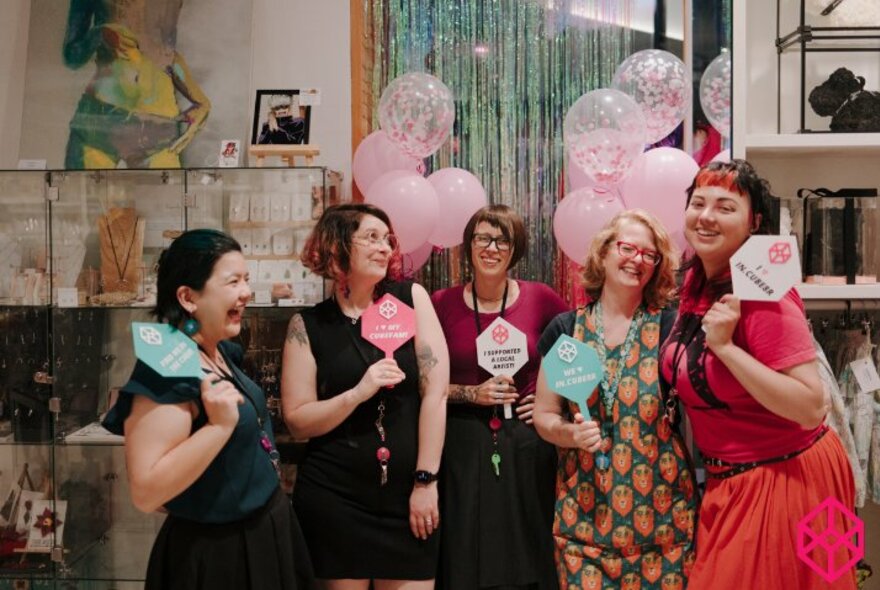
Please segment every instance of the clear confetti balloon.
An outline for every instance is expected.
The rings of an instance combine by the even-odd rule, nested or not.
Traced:
[[[712,61],[703,73],[700,83],[700,102],[704,113],[708,120],[719,133],[728,138],[730,134],[731,100],[731,57],[729,52],[723,52]]]
[[[563,134],[570,161],[581,168],[599,187],[615,187],[627,177],[635,161],[644,149],[646,130],[645,120],[639,107],[632,98],[620,91],[611,89],[599,89],[587,93],[580,97],[568,111],[564,119]]]
[[[407,73],[392,80],[385,89],[380,99],[378,112],[380,125],[390,140],[401,148],[406,154],[418,158],[424,158],[434,153],[446,140],[452,129],[455,116],[455,110],[452,92],[437,78],[425,73]]]
[[[691,95],[691,77],[684,64],[678,57],[666,51],[651,49],[635,53],[622,62],[617,69],[611,87],[630,95],[641,108],[647,126],[646,143],[651,144],[659,141],[670,134],[680,123],[689,111]]]

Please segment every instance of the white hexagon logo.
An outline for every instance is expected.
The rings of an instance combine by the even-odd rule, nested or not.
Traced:
[[[563,361],[567,363],[572,363],[578,355],[578,352],[575,346],[569,342],[563,342],[559,347],[557,351],[559,358]]]
[[[162,336],[156,329],[150,326],[141,326],[139,329],[139,335],[142,341],[153,346],[161,346],[163,341]]]
[[[381,304],[379,308],[379,314],[387,320],[389,320],[394,317],[397,313],[397,307],[391,300],[387,300]]]

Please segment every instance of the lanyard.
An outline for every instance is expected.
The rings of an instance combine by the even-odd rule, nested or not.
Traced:
[[[472,284],[472,297],[475,321],[478,337],[482,332],[481,322],[480,320],[478,308],[478,300],[474,281]],[[506,280],[502,300],[502,304],[499,316],[504,317],[508,295],[509,281]]]

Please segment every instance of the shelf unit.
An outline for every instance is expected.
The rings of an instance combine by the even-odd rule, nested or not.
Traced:
[[[135,362],[130,331],[131,321],[153,321],[148,311],[155,303],[154,265],[162,249],[184,230],[202,227],[309,231],[320,212],[340,194],[341,178],[320,167],[303,168],[223,169],[198,170],[0,171],[0,384],[0,495],[0,587],[125,589],[141,587],[150,548],[164,517],[136,512],[128,493],[123,440],[97,432],[91,437],[74,437],[82,428],[95,425],[111,403],[112,391],[125,383]],[[281,351],[288,321],[295,309],[323,300],[324,282],[318,278],[312,299],[249,305],[239,340],[245,351],[243,370],[266,390],[276,432],[285,432],[278,410]],[[57,305],[58,288],[74,289],[77,296],[64,303],[84,302],[103,291],[100,220],[116,208],[133,208],[143,223],[143,246],[137,283],[130,286],[137,299],[116,305]],[[61,537],[51,536],[47,553],[20,552],[26,529],[18,528],[14,501],[3,511],[16,484],[26,471],[34,483],[23,486],[43,493],[66,522]],[[233,194],[298,196],[311,219],[268,222],[228,222]],[[302,455],[301,444],[281,436],[277,447],[288,467]],[[297,258],[269,255],[264,260],[289,260]],[[292,282],[305,281],[313,279],[297,275]]]

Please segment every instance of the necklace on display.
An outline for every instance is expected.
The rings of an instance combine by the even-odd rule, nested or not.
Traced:
[[[610,467],[611,462],[607,453],[611,446],[611,442],[613,426],[613,404],[617,396],[617,388],[637,335],[644,313],[641,304],[637,309],[633,316],[625,339],[623,343],[617,369],[611,377],[607,365],[607,347],[605,343],[602,307],[601,301],[597,301],[593,308],[593,321],[595,326],[597,341],[596,352],[603,370],[603,376],[600,385],[601,400],[603,405],[602,428],[602,447],[595,457],[596,468],[604,471]]]
[[[120,267],[120,261],[115,242],[111,228],[111,221],[108,216],[106,223],[107,232],[113,255],[114,264],[116,268],[120,285],[127,283],[125,277],[130,260],[133,248],[137,235],[137,230],[140,218],[136,217],[126,254],[124,263]]]

